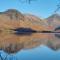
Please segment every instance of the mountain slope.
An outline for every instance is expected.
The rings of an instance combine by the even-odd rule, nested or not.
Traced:
[[[24,16],[19,12],[15,10],[11,9],[8,10],[4,12],[1,12],[0,16],[0,20],[1,24],[0,22],[0,28],[18,28],[20,25],[20,20],[23,20],[24,18]]]
[[[54,29],[60,26],[60,15],[58,14],[54,14],[52,15],[46,19],[48,24],[48,26],[50,29],[51,30],[56,30]]]
[[[14,9],[8,9],[8,10],[4,12],[0,12],[0,23],[1,21],[0,26],[1,29],[5,28],[9,29],[13,28],[17,28],[24,27],[33,29],[38,30],[42,31],[40,30],[46,30],[48,29],[44,27],[46,27],[46,22],[45,22],[41,19],[33,15],[27,14],[28,15],[23,14],[18,11]]]

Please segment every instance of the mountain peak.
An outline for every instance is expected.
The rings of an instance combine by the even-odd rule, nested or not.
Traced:
[[[56,18],[60,19],[60,15],[56,13],[54,14],[47,18]]]
[[[15,19],[19,20],[20,18],[20,20],[24,17],[23,14],[18,11],[19,10],[13,9],[9,9],[6,11],[2,13],[5,14],[10,17],[10,18],[15,20]]]
[[[20,13],[18,10],[14,9],[8,9],[8,10],[4,12],[8,13]]]

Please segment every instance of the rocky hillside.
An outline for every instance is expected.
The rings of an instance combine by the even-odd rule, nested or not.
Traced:
[[[21,13],[16,10],[12,9],[10,9],[4,12],[1,12],[0,15],[0,20],[1,24],[0,22],[0,28],[9,28],[7,29],[12,28],[16,28],[20,27],[20,20],[23,20],[24,18],[24,17]]]
[[[39,31],[44,30],[48,30],[46,26],[47,26],[47,22],[46,21],[39,18],[33,15],[27,14],[23,14],[18,11],[14,9],[8,9],[8,10],[4,12],[0,12],[0,20],[1,24],[0,22],[0,27],[1,29],[5,29],[18,28],[22,27],[26,28],[24,27],[29,28],[37,30],[41,30]]]
[[[53,30],[58,27],[60,26],[60,15],[58,14],[54,14],[45,19],[41,19],[36,16],[29,14],[23,14],[20,12],[14,9],[8,9],[7,11],[1,12],[0,13],[0,29],[12,29],[16,28],[14,29],[22,27],[27,28],[29,28],[40,31],[45,30]]]
[[[50,29],[50,30],[54,30],[58,27],[60,27],[60,15],[58,14],[54,14],[52,15],[45,20],[47,20],[48,26]]]

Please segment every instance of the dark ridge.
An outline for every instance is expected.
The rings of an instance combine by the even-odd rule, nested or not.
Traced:
[[[30,28],[16,28],[18,29],[13,29],[11,30],[16,31],[15,34],[20,35],[20,34],[23,35],[29,35],[33,33],[36,33],[37,31]]]
[[[54,33],[51,31],[41,31],[41,33]]]
[[[60,30],[60,26],[56,28],[55,27],[55,31]]]

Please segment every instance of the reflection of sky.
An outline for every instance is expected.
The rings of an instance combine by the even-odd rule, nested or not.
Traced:
[[[52,13],[56,8],[57,2],[58,4],[57,0],[37,0],[33,2],[32,0],[31,4],[22,3],[21,4],[19,0],[0,0],[0,11],[4,11],[4,10],[12,8],[20,10],[21,12],[28,13],[36,15],[40,17],[46,17],[52,14]]]
[[[54,51],[49,48],[45,46],[39,46],[39,47],[31,49],[26,50],[22,50],[15,55],[7,55],[9,60],[60,60],[60,50],[56,51]],[[3,54],[2,55],[4,59],[4,56],[6,57],[6,55],[5,56],[4,53],[2,51]]]
[[[18,53],[17,57],[22,60],[60,60],[60,51],[54,51],[44,46],[40,46],[42,47],[38,47],[30,50],[24,50],[26,51],[23,50]]]

